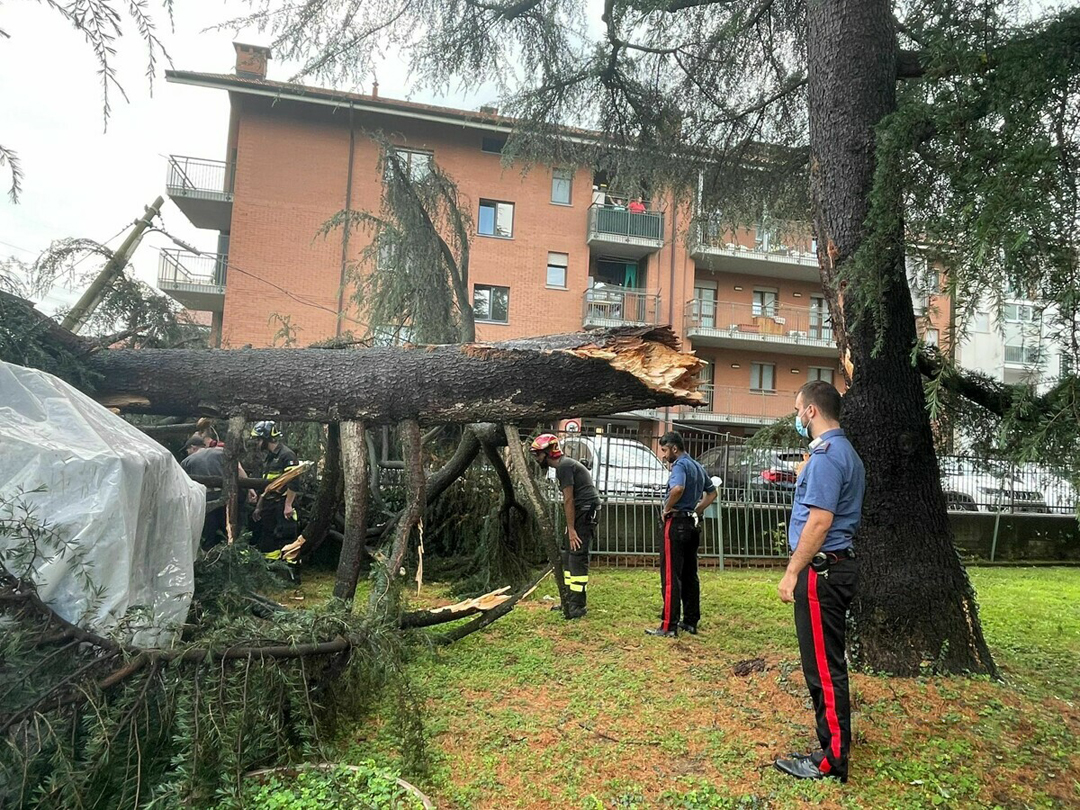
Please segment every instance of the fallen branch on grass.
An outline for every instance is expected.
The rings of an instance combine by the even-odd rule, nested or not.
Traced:
[[[496,607],[486,612],[469,622],[448,632],[437,639],[438,643],[445,645],[461,639],[470,634],[482,629],[510,611],[517,603],[532,594],[543,580],[552,573],[553,567],[548,567],[531,583]]]
[[[437,625],[491,610],[501,605],[513,597],[508,592],[511,586],[504,587],[475,598],[464,600],[454,604],[423,611],[416,611],[403,614],[400,621],[400,626],[404,629],[413,629]]]

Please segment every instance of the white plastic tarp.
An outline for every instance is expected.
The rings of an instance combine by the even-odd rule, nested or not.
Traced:
[[[0,362],[0,519],[29,508],[35,521],[48,525],[78,552],[59,555],[45,544],[29,575],[43,600],[66,620],[104,633],[113,632],[122,621],[124,640],[143,646],[167,645],[187,614],[193,589],[193,566],[205,510],[205,487],[190,480],[167,449],[65,382],[47,373]],[[13,544],[25,541],[0,534],[0,553],[9,560]]]

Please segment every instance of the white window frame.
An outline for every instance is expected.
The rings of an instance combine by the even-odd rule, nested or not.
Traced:
[[[546,275],[545,280],[545,286],[550,289],[567,289],[568,281],[568,277],[569,255],[566,253],[549,251]],[[558,268],[562,270],[562,284],[553,284],[551,280],[551,272],[553,268]]]
[[[1037,314],[1035,308],[1032,304],[1013,301],[1005,303],[1002,308],[1002,318],[1007,323],[1015,323],[1032,324],[1036,322],[1037,318]],[[1010,316],[1009,311],[1011,307],[1014,313]]]
[[[509,324],[510,292],[510,287],[501,285],[479,284],[474,284],[473,294],[474,320],[479,323]],[[506,307],[507,311],[505,320],[497,319],[493,317],[493,292],[497,289],[501,289],[506,290],[506,296],[507,302]],[[486,292],[488,300],[487,307],[489,317],[484,318],[477,315],[476,310],[476,305],[477,295]]]
[[[420,182],[430,176],[434,161],[434,155],[432,151],[398,147],[394,147],[394,154],[405,161],[410,178],[415,182]]]
[[[567,206],[572,206],[573,192],[572,193],[574,173],[573,169],[558,167],[552,168],[552,178],[550,202],[554,205]],[[557,183],[565,183],[566,193],[566,197],[565,201],[556,199],[556,191]]]
[[[478,208],[482,211],[485,206],[493,208],[493,233],[485,233],[480,230],[482,217],[478,213],[477,228],[478,235],[485,236],[490,238],[513,239],[515,207],[514,202],[488,199],[480,199]],[[500,233],[500,216],[505,210],[504,205],[509,207],[510,226],[508,233]]]
[[[810,366],[808,369],[808,381],[824,380],[830,384],[835,384],[835,377],[836,369],[829,367],[820,367]],[[826,378],[821,375],[826,372],[829,376]]]

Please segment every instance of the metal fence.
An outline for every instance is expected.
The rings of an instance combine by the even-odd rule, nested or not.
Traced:
[[[654,241],[662,241],[664,228],[664,213],[657,212],[634,213],[624,208],[606,207],[594,205],[589,208],[589,232],[596,236],[602,235],[633,238]]]
[[[161,288],[171,290],[180,289],[189,291],[207,287],[221,288],[226,282],[228,259],[227,254],[208,253],[196,254],[187,251],[166,248],[161,250],[159,263],[158,284]]]
[[[690,334],[700,331],[713,331],[734,337],[776,342],[820,341],[828,345],[833,345],[834,337],[830,319],[825,310],[779,304],[775,299],[759,302],[732,302],[698,298],[687,302],[684,308],[685,325]]]
[[[658,323],[660,307],[660,296],[657,292],[604,284],[587,289],[584,295],[583,325],[587,328],[600,327],[611,327],[627,325],[645,325]]]
[[[788,557],[787,530],[793,501],[798,465],[805,459],[803,448],[751,447],[743,437],[697,429],[684,432],[688,453],[702,464],[718,486],[719,496],[703,518],[700,554],[705,564],[771,564]],[[567,454],[588,466],[603,500],[593,554],[624,565],[653,565],[659,550],[660,516],[668,472],[658,456],[658,437],[625,428],[597,433],[558,433]],[[1070,483],[1047,468],[950,455],[940,459],[943,487],[950,512],[1036,515],[1073,517],[1076,512],[1077,493]],[[550,475],[541,481],[554,520],[563,532],[565,525],[560,493]]]

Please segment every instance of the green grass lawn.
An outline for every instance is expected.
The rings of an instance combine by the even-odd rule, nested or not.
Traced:
[[[441,808],[779,808],[815,805],[842,807],[1080,807],[1080,569],[972,569],[986,633],[1007,681],[1003,684],[977,679],[853,677],[854,743],[850,783],[796,783],[771,769],[773,756],[813,746],[812,714],[799,667],[790,608],[776,599],[776,571],[703,571],[703,633],[674,641],[643,636],[643,628],[655,625],[659,591],[656,571],[598,569],[590,581],[589,616],[571,624],[548,610],[554,587],[550,580],[525,603],[487,629],[449,647],[419,653],[412,670],[426,693],[432,770],[419,781]],[[395,764],[387,730],[364,728],[344,742],[346,753],[368,758],[374,750],[389,765]],[[735,661],[763,656],[766,670],[739,678],[731,670]],[[324,579],[308,578],[306,600],[317,601],[327,590]],[[425,586],[424,604],[439,600],[439,585]]]

